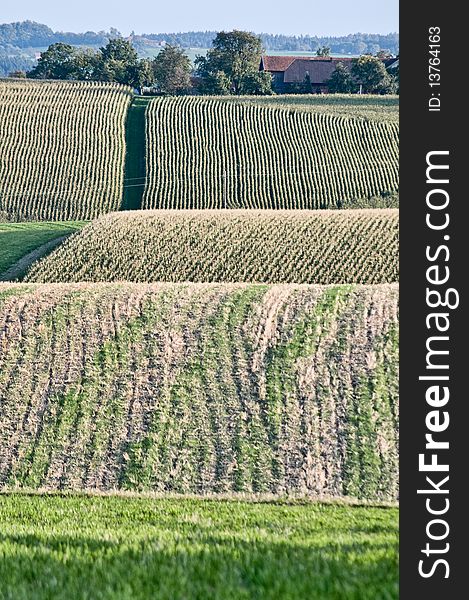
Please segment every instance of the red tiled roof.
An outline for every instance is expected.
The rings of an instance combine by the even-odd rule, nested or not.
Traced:
[[[313,56],[309,57],[281,56],[262,56],[261,69],[271,72],[284,72],[284,83],[303,82],[307,73],[309,73],[310,79],[313,84],[321,84],[329,79],[338,62],[344,63],[347,67],[351,68],[352,57],[346,57],[342,58]]]
[[[273,72],[283,72],[295,61],[297,57],[291,56],[262,56],[261,62],[263,70]]]

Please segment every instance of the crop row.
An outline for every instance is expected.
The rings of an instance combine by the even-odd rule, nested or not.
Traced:
[[[390,95],[348,94],[282,94],[270,96],[254,96],[218,97],[219,100],[244,104],[255,104],[259,106],[299,110],[309,112],[329,114],[335,116],[353,117],[370,120],[399,123],[399,96]]]

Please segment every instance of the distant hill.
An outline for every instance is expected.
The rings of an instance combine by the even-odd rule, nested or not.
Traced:
[[[37,53],[54,43],[61,42],[79,46],[96,47],[106,44],[110,38],[122,36],[114,27],[107,31],[77,33],[69,32],[55,32],[46,25],[30,21],[0,24],[0,77],[16,70],[26,70],[32,67]],[[295,36],[261,33],[260,36],[267,51],[302,52],[314,52],[321,46],[328,46],[333,54],[346,54],[357,55],[369,52],[374,54],[380,50],[387,50],[396,55],[399,50],[399,33],[391,33],[386,35],[357,33],[339,37]],[[213,31],[198,32],[131,34],[132,41],[141,56],[153,55],[155,49],[167,42],[186,48],[209,48],[217,32]]]

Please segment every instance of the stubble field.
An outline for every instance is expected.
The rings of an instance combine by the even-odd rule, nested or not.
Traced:
[[[0,397],[4,398],[0,415],[0,485],[50,489],[123,489],[203,493],[216,492],[252,492],[293,493],[392,500],[398,495],[397,462],[398,423],[397,394],[397,286],[277,286],[236,284],[135,284],[19,285],[3,284],[0,290],[1,358]]]

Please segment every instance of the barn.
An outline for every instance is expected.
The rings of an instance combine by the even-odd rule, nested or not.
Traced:
[[[317,93],[328,93],[328,82],[338,63],[342,63],[346,68],[351,69],[353,57],[320,57],[316,56],[308,57],[282,56],[272,56],[264,55],[261,59],[259,70],[262,71],[270,72],[272,76],[272,87],[276,93],[288,93],[297,91],[297,86],[309,80],[311,84],[311,91]],[[399,59],[388,59],[384,61],[386,66],[391,63]]]

